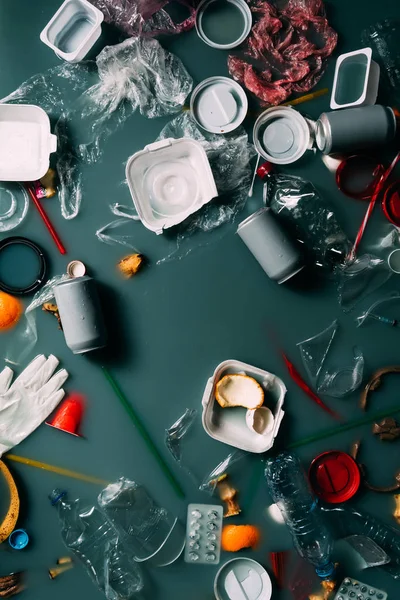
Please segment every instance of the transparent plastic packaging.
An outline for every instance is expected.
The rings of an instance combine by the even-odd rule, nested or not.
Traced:
[[[352,507],[342,505],[334,507],[322,506],[323,513],[328,517],[337,538],[357,534],[364,535],[370,538],[388,554],[391,562],[381,567],[396,580],[400,580],[400,532],[399,530],[384,523],[378,519],[364,512],[362,512]]]
[[[333,576],[335,568],[331,560],[333,548],[333,539],[320,508],[311,491],[307,477],[297,456],[288,452],[283,452],[274,458],[267,459],[265,469],[265,476],[268,488],[273,500],[279,507],[293,538],[294,545],[300,556],[310,562],[314,567],[318,576],[324,579],[329,579]]]
[[[391,89],[394,99],[400,101],[400,52],[398,42],[400,34],[400,21],[392,19],[385,19],[367,28],[362,34],[362,40],[365,45],[372,47],[373,51],[373,56],[381,66],[383,74],[389,89]]]
[[[264,201],[280,219],[290,233],[303,244],[311,262],[330,271],[338,263],[343,262],[349,250],[351,245],[339,224],[333,211],[320,195],[311,182],[305,180],[300,177],[287,174],[271,174],[264,186]]]
[[[65,545],[84,565],[93,582],[106,596],[107,600],[129,600],[143,589],[143,578],[139,565],[129,558],[127,551],[120,543],[116,531],[97,507],[93,506],[85,506],[79,499],[72,502],[68,501],[65,493],[56,488],[49,496],[51,503],[57,507],[61,526],[61,534]]]
[[[34,296],[13,332],[11,340],[7,347],[5,361],[11,364],[18,365],[25,361],[36,345],[38,338],[35,310],[43,305],[43,303],[48,302],[54,298],[54,287],[65,280],[69,279],[69,275],[64,274],[55,276],[46,282],[46,283]]]
[[[347,365],[341,368],[337,368],[333,370],[327,370],[322,376],[318,386],[318,393],[325,394],[333,397],[340,398],[344,397],[355,391],[362,384],[364,369],[364,357],[360,348],[354,346],[353,351],[353,360],[352,364]]]
[[[184,414],[169,428],[165,430],[165,442],[167,447],[178,464],[185,468],[182,462],[182,440],[193,425],[198,415],[197,410],[187,408]]]
[[[296,344],[299,348],[303,364],[310,379],[314,383],[316,383],[338,328],[338,321],[334,320],[326,329],[312,337]]]
[[[75,65],[64,64],[32,77],[0,102],[38,104],[56,122],[55,130],[58,140],[58,146],[56,166],[60,183],[58,189],[63,218],[72,219],[78,214],[82,200],[82,165],[95,163],[102,155],[105,140],[137,110],[143,115],[150,118],[174,114],[180,110],[193,85],[192,79],[179,58],[163,49],[156,39],[134,37],[114,46],[106,46],[97,57],[96,63],[88,62]]]
[[[381,314],[385,310],[383,306],[389,303],[392,310],[392,303],[400,304],[400,293],[396,291],[392,291],[372,304],[359,315],[355,320],[358,328],[370,321],[370,319],[393,326],[397,325],[399,323],[397,319]]]
[[[351,261],[336,267],[336,274],[338,285],[339,302],[344,312],[348,312],[352,310],[354,306],[368,295],[377,290],[389,280],[392,274],[388,266],[387,261],[369,254],[365,254]]]
[[[341,541],[347,544],[358,554],[360,567],[361,569],[365,569],[384,565],[390,562],[390,558],[383,549],[374,542],[371,538],[364,535],[356,534],[345,538]]]
[[[178,34],[194,27],[195,21],[196,6],[199,4],[200,0],[177,0],[177,3],[181,5],[189,11],[189,15],[182,22],[175,22],[169,14],[164,8],[170,3],[170,0],[92,0],[92,4],[102,11],[106,22],[114,25],[130,36],[141,35],[152,36],[162,34]]]
[[[156,566],[163,566],[172,563],[182,552],[184,545],[185,534],[177,519],[172,516],[165,508],[159,507],[147,492],[144,487],[124,478],[120,478],[117,482],[110,484],[99,494],[98,501],[99,506],[109,522],[116,530],[122,543],[132,552],[136,561],[141,562],[151,559]]]

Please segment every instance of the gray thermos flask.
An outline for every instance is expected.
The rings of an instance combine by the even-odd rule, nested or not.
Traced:
[[[394,111],[389,107],[378,105],[367,106],[337,110],[321,114],[316,125],[316,142],[319,149],[325,154],[350,152],[385,144],[391,141],[395,136],[397,123]]]
[[[265,207],[260,209],[239,224],[237,232],[250,251],[257,260],[265,272],[271,279],[275,280],[280,284],[292,277],[304,268],[302,257],[297,247],[288,237],[273,213],[269,208]]]
[[[54,293],[67,345],[75,355],[88,352],[105,346],[107,336],[95,281],[89,276],[68,279],[54,287]]]

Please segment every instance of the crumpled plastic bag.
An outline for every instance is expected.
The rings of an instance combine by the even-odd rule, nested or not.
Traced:
[[[160,133],[156,141],[168,138],[191,138],[201,143],[206,152],[213,174],[219,195],[182,223],[165,231],[162,237],[163,244],[159,242],[157,246],[153,243],[155,234],[151,234],[149,249],[142,248],[143,253],[151,259],[153,252],[160,252],[153,260],[158,265],[176,259],[182,259],[194,249],[207,245],[226,234],[226,229],[220,226],[234,222],[246,203],[252,175],[251,160],[256,154],[254,147],[248,140],[248,136],[242,126],[227,136],[213,134],[201,130],[188,111],[180,114],[168,123]],[[122,227],[127,224],[127,219],[138,220],[133,208],[115,204],[110,207],[114,215],[122,218],[107,224],[96,232],[98,239],[105,241],[102,237],[105,230],[107,234],[107,242],[122,243],[120,237],[111,233],[110,229]],[[130,243],[134,248],[135,228],[132,222],[132,234],[124,236],[124,244]],[[209,232],[221,227],[221,235],[210,238]],[[196,241],[191,240],[196,236]]]
[[[170,0],[91,0],[91,3],[103,12],[105,21],[114,25],[130,36],[139,34],[143,35],[176,34],[186,31],[194,27],[195,21],[196,8],[201,0],[174,0],[177,4],[182,6],[189,10],[189,16],[180,22],[176,23],[164,8],[170,4]]]
[[[329,205],[318,192],[312,183],[297,176],[286,174],[274,174],[269,176],[268,180],[264,185],[264,198],[265,202],[279,218],[294,237],[303,243],[310,260],[316,265],[329,271],[338,263],[343,262],[351,246],[349,241],[338,222],[335,214]]]
[[[56,119],[55,132],[58,139],[58,145],[56,166],[60,182],[58,190],[63,218],[72,219],[78,214],[82,200],[82,164],[92,164],[101,157],[105,140],[137,110],[143,115],[150,118],[174,114],[180,110],[192,88],[193,82],[180,59],[166,50],[154,39],[134,37],[114,46],[106,46],[97,57],[96,64],[88,62],[77,65],[63,65],[34,76],[24,83],[14,92],[0,101],[14,103],[31,103],[41,106],[52,119]]]

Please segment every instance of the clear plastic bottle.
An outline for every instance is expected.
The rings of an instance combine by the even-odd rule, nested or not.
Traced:
[[[79,499],[69,503],[65,492],[55,488],[49,497],[52,505],[57,507],[62,530],[61,534],[65,545],[85,566],[91,578],[96,585],[106,596],[108,600],[127,600],[135,596],[143,587],[143,580],[140,568],[124,549],[114,528],[99,509],[94,506],[84,506]]]
[[[331,556],[333,548],[333,539],[327,527],[324,517],[316,500],[313,495],[299,459],[293,454],[284,452],[266,461],[265,475],[270,493],[274,501],[279,507],[292,535],[295,547],[301,557],[309,561],[315,568],[317,575],[323,579],[330,579],[334,573],[334,566],[331,560]]]

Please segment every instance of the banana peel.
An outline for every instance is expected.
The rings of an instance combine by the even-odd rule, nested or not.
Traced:
[[[6,514],[0,526],[0,543],[4,542],[14,530],[19,516],[20,504],[20,500],[18,490],[12,475],[5,463],[0,459],[0,472],[7,482],[10,494],[10,503]]]

